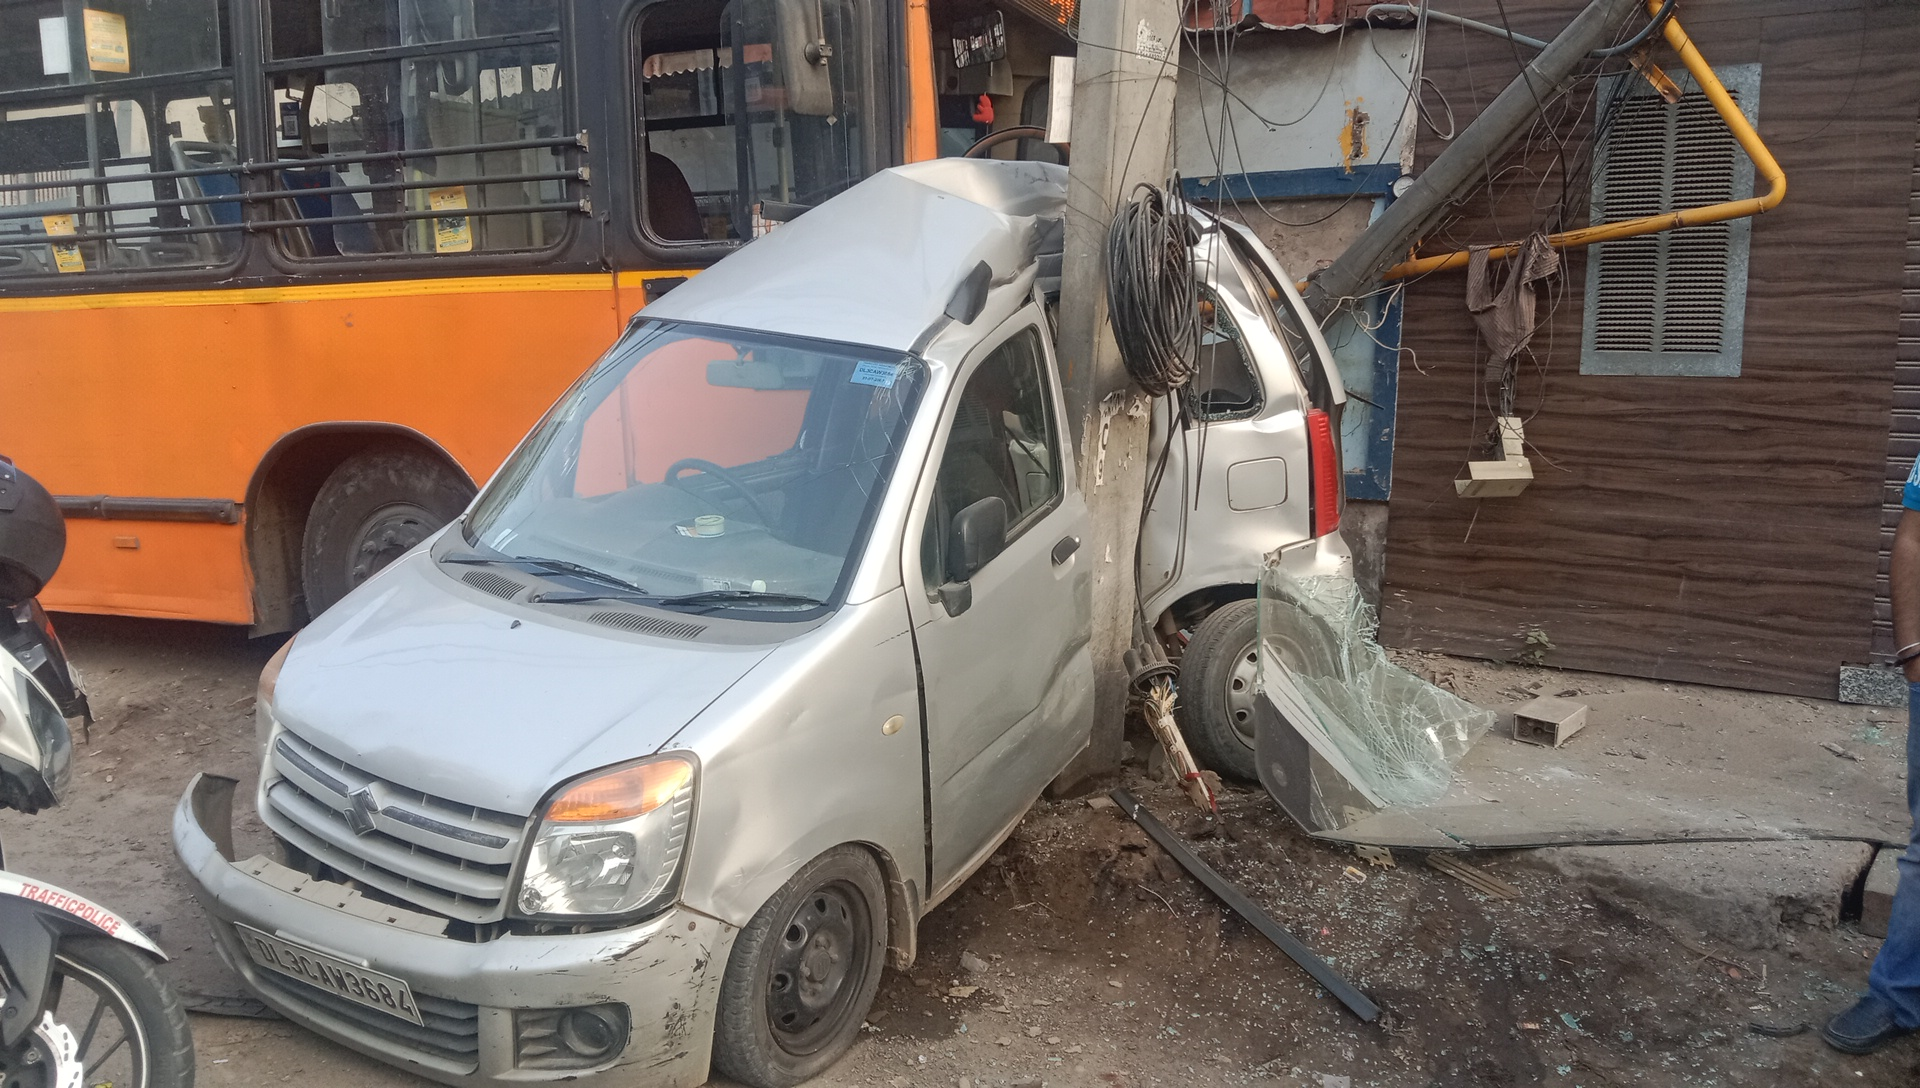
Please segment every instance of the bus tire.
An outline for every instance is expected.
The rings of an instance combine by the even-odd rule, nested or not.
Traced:
[[[451,466],[422,450],[383,449],[359,453],[342,462],[324,481],[310,509],[303,536],[302,581],[309,617],[316,617],[378,571],[459,515],[474,496],[474,487]]]
[[[1241,600],[1225,604],[1208,615],[1195,629],[1182,658],[1176,718],[1186,742],[1200,765],[1232,780],[1257,781],[1252,712],[1257,661],[1257,601]]]

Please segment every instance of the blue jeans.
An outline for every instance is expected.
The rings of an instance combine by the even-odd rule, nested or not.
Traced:
[[[1908,848],[1898,862],[1900,876],[1888,926],[1888,935],[1869,972],[1869,991],[1894,1008],[1896,1024],[1906,1029],[1920,1028],[1920,683],[1909,683],[1909,727],[1907,745],[1907,800],[1914,823]]]

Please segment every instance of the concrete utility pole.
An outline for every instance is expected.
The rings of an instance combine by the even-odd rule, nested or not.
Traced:
[[[1327,268],[1312,278],[1304,297],[1313,314],[1323,321],[1345,300],[1371,290],[1380,274],[1401,260],[1411,246],[1433,229],[1447,210],[1477,182],[1490,174],[1490,166],[1514,144],[1538,115],[1542,106],[1567,88],[1590,52],[1606,46],[1637,10],[1644,13],[1644,0],[1593,0],[1437,158],[1392,205]]]
[[[1119,768],[1128,682],[1121,656],[1131,644],[1136,595],[1134,557],[1144,498],[1150,404],[1125,371],[1108,322],[1103,256],[1107,230],[1117,208],[1140,181],[1164,184],[1171,169],[1172,115],[1178,68],[1180,9],[1176,0],[1086,0],[1081,4],[1071,119],[1072,143],[1060,317],[1060,358],[1070,425],[1079,461],[1079,478],[1091,514],[1091,538],[1080,551],[1094,572],[1092,650],[1096,687],[1096,714],[1090,746],[1055,785],[1068,788],[1090,776]]]

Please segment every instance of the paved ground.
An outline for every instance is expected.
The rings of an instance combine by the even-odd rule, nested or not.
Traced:
[[[1346,850],[1300,836],[1258,791],[1229,791],[1218,826],[1185,815],[1175,792],[1132,766],[1127,781],[1216,865],[1391,1012],[1385,1027],[1360,1026],[1243,922],[1224,910],[1116,812],[1075,801],[1042,804],[983,872],[924,924],[921,964],[886,977],[866,1036],[824,1084],[910,1086],[1229,1084],[1332,1085],[1910,1085],[1920,1082],[1920,1042],[1862,1061],[1832,1055],[1809,1033],[1778,1039],[1750,1030],[1812,1024],[1848,1000],[1877,944],[1800,899],[1743,914],[1739,932],[1713,933],[1713,918],[1647,901],[1646,888],[1589,880],[1525,855],[1475,859],[1520,890],[1512,901],[1491,900],[1404,852],[1393,869],[1368,866]],[[167,847],[167,816],[191,772],[205,768],[252,779],[252,678],[273,648],[219,627],[62,617],[62,632],[88,678],[103,719],[79,754],[78,784],[69,803],[36,817],[0,816],[10,867],[60,883],[125,911],[175,953],[174,976],[189,991],[234,993],[235,982],[215,958]],[[1827,703],[1454,662],[1454,685],[1489,705],[1513,702],[1534,683],[1605,687],[1617,713],[1573,743],[1608,744],[1635,760],[1625,729],[1640,698],[1682,726],[1763,716],[1805,736],[1809,752],[1759,778],[1781,777],[1777,788],[1826,788],[1857,811],[1879,813],[1899,784],[1886,770],[1905,737],[1901,715]],[[201,1084],[379,1088],[422,1083],[326,1043],[286,1023],[195,1016]],[[1866,758],[1848,761],[1816,746],[1830,736]]]

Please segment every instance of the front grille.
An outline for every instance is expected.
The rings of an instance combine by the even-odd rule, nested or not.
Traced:
[[[263,969],[257,972],[257,983],[285,1001],[307,1007],[378,1036],[395,1045],[443,1062],[461,1072],[471,1072],[478,1067],[478,1006],[413,991],[414,1003],[422,1015],[424,1026],[418,1026],[279,973]]]
[[[275,739],[263,818],[272,830],[323,864],[388,895],[457,920],[480,924],[502,918],[510,871],[525,833],[525,818],[435,797],[368,774],[283,730]]]

